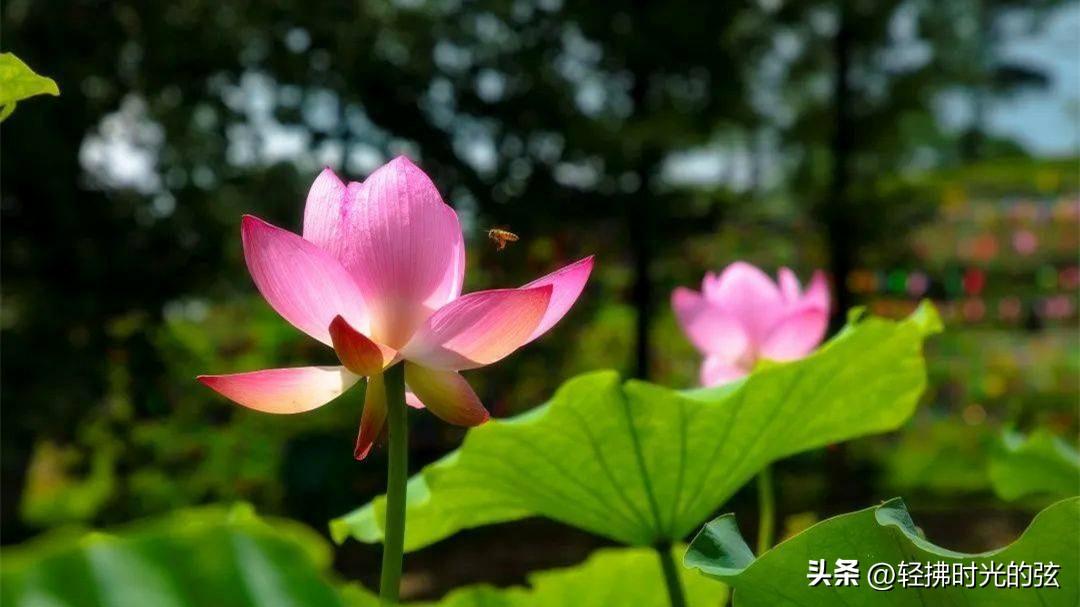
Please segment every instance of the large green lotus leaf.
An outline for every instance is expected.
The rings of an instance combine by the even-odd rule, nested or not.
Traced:
[[[52,79],[41,76],[32,71],[28,66],[12,53],[0,53],[0,121],[10,115],[17,102],[29,97],[42,94],[59,95],[59,90],[56,84]]]
[[[784,542],[756,559],[738,532],[733,516],[728,514],[709,523],[692,542],[683,564],[729,584],[734,589],[734,607],[831,607],[839,605],[857,607],[864,605],[998,607],[1010,606],[1075,607],[1080,601],[1080,499],[1074,498],[1052,505],[1038,515],[1017,542],[997,551],[979,554],[964,554],[940,548],[924,539],[911,519],[902,500],[895,499],[873,508],[831,518]],[[901,561],[909,562],[958,564],[974,563],[978,569],[992,562],[1007,567],[1010,562],[1032,565],[1052,563],[1057,566],[1056,582],[1059,587],[995,588],[995,578],[1007,585],[1007,578],[988,577],[989,587],[979,587],[983,574],[976,574],[976,588],[965,588],[963,576],[958,584],[935,587],[900,587],[894,578],[892,590],[874,590],[868,583],[869,570],[874,563],[889,563],[896,572]],[[858,586],[809,586],[809,561],[824,559],[830,572],[835,570],[835,559],[856,559],[859,563]]]
[[[331,554],[328,544],[311,530],[289,520],[259,520],[247,507],[227,508],[214,507],[181,512],[112,533],[59,532],[22,546],[4,549],[0,561],[0,603],[6,607],[106,607],[259,606],[330,607],[344,604],[338,592],[323,576],[330,566]]]
[[[1080,453],[1066,442],[1045,430],[1037,430],[1027,437],[1013,432],[1006,432],[997,448],[990,455],[989,473],[991,483],[996,493],[1003,499],[1013,500],[1030,495],[1040,495],[1052,498],[1070,497],[1080,494]]]
[[[423,470],[409,481],[405,548],[413,551],[466,528],[541,515],[635,546],[679,540],[700,526],[711,514],[767,463],[788,455],[846,439],[894,429],[910,416],[926,383],[921,346],[925,336],[941,329],[935,310],[927,304],[904,322],[873,318],[853,323],[811,357],[791,363],[766,365],[738,384],[715,389],[680,392],[636,380],[623,383],[613,371],[583,375],[564,383],[550,402],[522,415],[471,429],[461,448]],[[383,497],[331,523],[332,536],[339,542],[350,536],[365,542],[382,541],[385,504]]]

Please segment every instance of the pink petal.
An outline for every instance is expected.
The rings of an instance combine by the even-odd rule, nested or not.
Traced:
[[[797,277],[788,267],[781,267],[778,273],[780,290],[785,302],[789,305],[798,303],[801,299],[801,286]]]
[[[441,308],[425,322],[401,353],[404,358],[434,369],[447,370],[460,370],[484,366],[505,357],[527,342],[541,321],[548,307],[553,289],[552,284],[535,288],[507,289],[476,292],[460,297]]]
[[[535,340],[550,329],[565,315],[580,296],[593,268],[594,256],[589,256],[529,283],[521,288],[525,289],[551,285],[552,293],[547,309],[540,323],[529,338],[528,342]]]
[[[383,375],[379,373],[369,377],[365,394],[365,401],[356,443],[354,449],[354,458],[361,461],[367,456],[382,430],[387,412]]]
[[[700,379],[702,386],[709,387],[720,385],[734,381],[747,375],[748,371],[741,367],[723,360],[719,357],[709,356],[703,361],[700,373]]]
[[[764,339],[770,329],[784,313],[785,307],[783,298],[775,283],[761,270],[745,262],[736,262],[729,265],[722,273],[711,290],[705,294],[709,301],[741,322],[751,343],[758,344]]]
[[[202,375],[196,379],[226,397],[246,407],[267,413],[286,414],[305,412],[324,405],[352,386],[359,378],[342,367],[298,367],[265,370],[225,375]]]
[[[824,272],[817,270],[814,274],[805,292],[802,297],[802,303],[808,306],[820,308],[828,312],[830,308],[830,296],[828,282]]]
[[[743,355],[749,344],[745,331],[737,320],[704,298],[701,294],[679,286],[672,294],[672,305],[677,319],[683,331],[699,351],[732,363]]]
[[[490,416],[466,380],[458,372],[434,370],[410,363],[406,363],[405,372],[407,385],[428,410],[447,423],[463,426],[475,426],[486,422]]]
[[[466,259],[464,238],[456,212],[450,207],[444,204],[440,211],[444,213],[448,211],[452,218],[455,229],[456,238],[450,254],[450,263],[433,295],[425,301],[425,308],[432,310],[436,310],[461,295],[466,267]]]
[[[719,278],[715,273],[710,271],[705,274],[702,281],[702,293],[706,299],[712,299],[716,294],[719,284]]]
[[[329,252],[334,253],[333,248],[327,245],[342,237],[346,224],[342,220],[342,210],[345,204],[347,187],[330,168],[325,168],[313,183],[309,191],[304,209],[303,238],[314,243]]]
[[[771,360],[786,361],[804,357],[818,345],[824,337],[828,320],[828,312],[823,308],[804,305],[792,311],[775,326],[761,345],[759,352],[760,356]]]
[[[377,344],[352,327],[342,316],[336,316],[330,325],[329,330],[334,349],[343,365],[352,372],[361,376],[368,376],[378,374],[393,361],[396,352],[389,348]]]
[[[360,289],[341,265],[328,254],[311,243],[288,231],[279,228],[247,214],[242,220],[242,237],[245,257],[249,271],[257,287],[269,304],[284,318],[299,329],[327,345],[332,345],[328,327],[335,316],[340,315],[360,331],[367,332],[369,324]]]
[[[372,321],[372,338],[397,350],[406,344],[415,330],[432,312],[458,296],[463,282],[465,262],[463,237],[456,213],[446,205],[428,176],[407,158],[399,157],[373,172],[364,183],[349,183],[343,197],[330,177],[320,176],[309,197],[310,210],[305,213],[305,237],[330,253],[353,275],[368,305]]]

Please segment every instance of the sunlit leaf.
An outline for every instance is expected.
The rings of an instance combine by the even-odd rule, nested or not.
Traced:
[[[591,373],[568,381],[548,403],[518,417],[494,421],[470,431],[462,447],[414,477],[409,484],[406,549],[415,550],[466,528],[542,515],[634,546],[679,540],[694,530],[767,463],[791,454],[859,436],[894,429],[910,416],[926,381],[921,346],[925,336],[941,328],[935,312],[928,304],[902,322],[871,318],[850,326],[813,356],[798,362],[765,366],[740,383],[716,389],[679,392],[640,381],[622,382],[614,372]],[[380,542],[385,502],[379,499],[330,524],[337,542],[351,536],[363,542]]]
[[[996,552],[966,555],[936,546],[922,537],[901,500],[895,499],[876,507],[828,519],[756,558],[740,535],[732,514],[711,521],[692,542],[683,563],[731,585],[735,607],[772,607],[779,605],[798,607],[868,606],[873,605],[918,606],[962,605],[967,607],[1034,606],[1074,607],[1080,599],[1080,498],[1054,504],[1038,515],[1018,541]],[[1029,587],[1035,584],[1034,564],[1043,563],[1043,584],[1047,581],[1045,564],[1056,564],[1056,587],[997,588],[996,583],[1008,584],[1008,577],[988,574],[989,587],[964,588],[982,583],[983,574],[974,573],[974,583],[966,583],[963,571],[954,586],[952,574],[953,564],[975,564],[975,571],[992,570],[991,562],[1000,564],[1003,572],[1009,563],[1015,563],[1018,586],[1022,562],[1031,567],[1026,572]],[[900,562],[948,563],[950,584],[933,587],[898,587],[896,579]],[[809,584],[809,561],[824,559],[830,573],[835,572],[837,559],[859,560],[858,586]],[[893,566],[895,587],[890,590],[875,590],[869,583],[870,569],[878,562]]]
[[[1013,500],[1026,496],[1036,494],[1052,498],[1059,498],[1080,495],[1080,453],[1066,442],[1045,430],[1039,430],[1026,437],[1010,431],[1004,434],[998,447],[990,454],[989,475],[995,492],[1004,499]]]
[[[55,96],[59,95],[59,89],[52,79],[37,74],[12,53],[0,53],[0,122],[8,117],[14,109],[17,102],[36,95],[46,94]]]

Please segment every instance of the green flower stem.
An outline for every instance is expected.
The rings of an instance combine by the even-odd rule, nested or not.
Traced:
[[[406,492],[408,469],[408,427],[404,380],[404,363],[399,363],[384,371],[384,380],[388,421],[389,449],[388,477],[386,497],[385,534],[380,581],[380,597],[383,602],[397,603],[399,597],[400,581],[402,571],[405,524]]]
[[[670,543],[665,543],[654,546],[660,559],[671,607],[685,607],[686,603],[681,578],[677,567],[672,556],[672,547]]]
[[[772,547],[773,542],[775,519],[775,497],[772,476],[771,467],[767,464],[758,475],[757,480],[759,507],[759,524],[757,546],[757,553],[759,557]]]

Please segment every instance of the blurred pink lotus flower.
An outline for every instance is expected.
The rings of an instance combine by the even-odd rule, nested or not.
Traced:
[[[386,404],[381,372],[403,360],[409,405],[425,408],[449,423],[473,427],[486,421],[490,416],[460,372],[494,363],[545,333],[564,316],[582,292],[594,262],[589,256],[519,288],[490,290],[461,295],[465,266],[464,239],[455,210],[445,204],[430,178],[407,158],[399,157],[373,172],[366,181],[345,184],[328,168],[314,182],[306,200],[302,237],[252,216],[243,217],[242,236],[245,259],[254,282],[271,307],[295,327],[334,349],[342,366],[310,366],[198,377],[201,382],[245,407],[269,413],[290,414],[311,410],[326,404],[366,376],[368,385],[355,453],[357,460],[365,458],[386,420]]]
[[[701,293],[680,286],[672,293],[672,306],[682,329],[696,348],[705,355],[700,374],[700,383],[705,386],[714,386],[733,381],[750,373],[759,359],[787,361],[804,357],[822,341],[827,327],[830,301],[828,287],[823,273],[817,270],[804,293],[793,271],[782,267],[779,272],[779,285],[755,266],[740,261],[731,264],[718,276],[710,272],[704,277]]]

